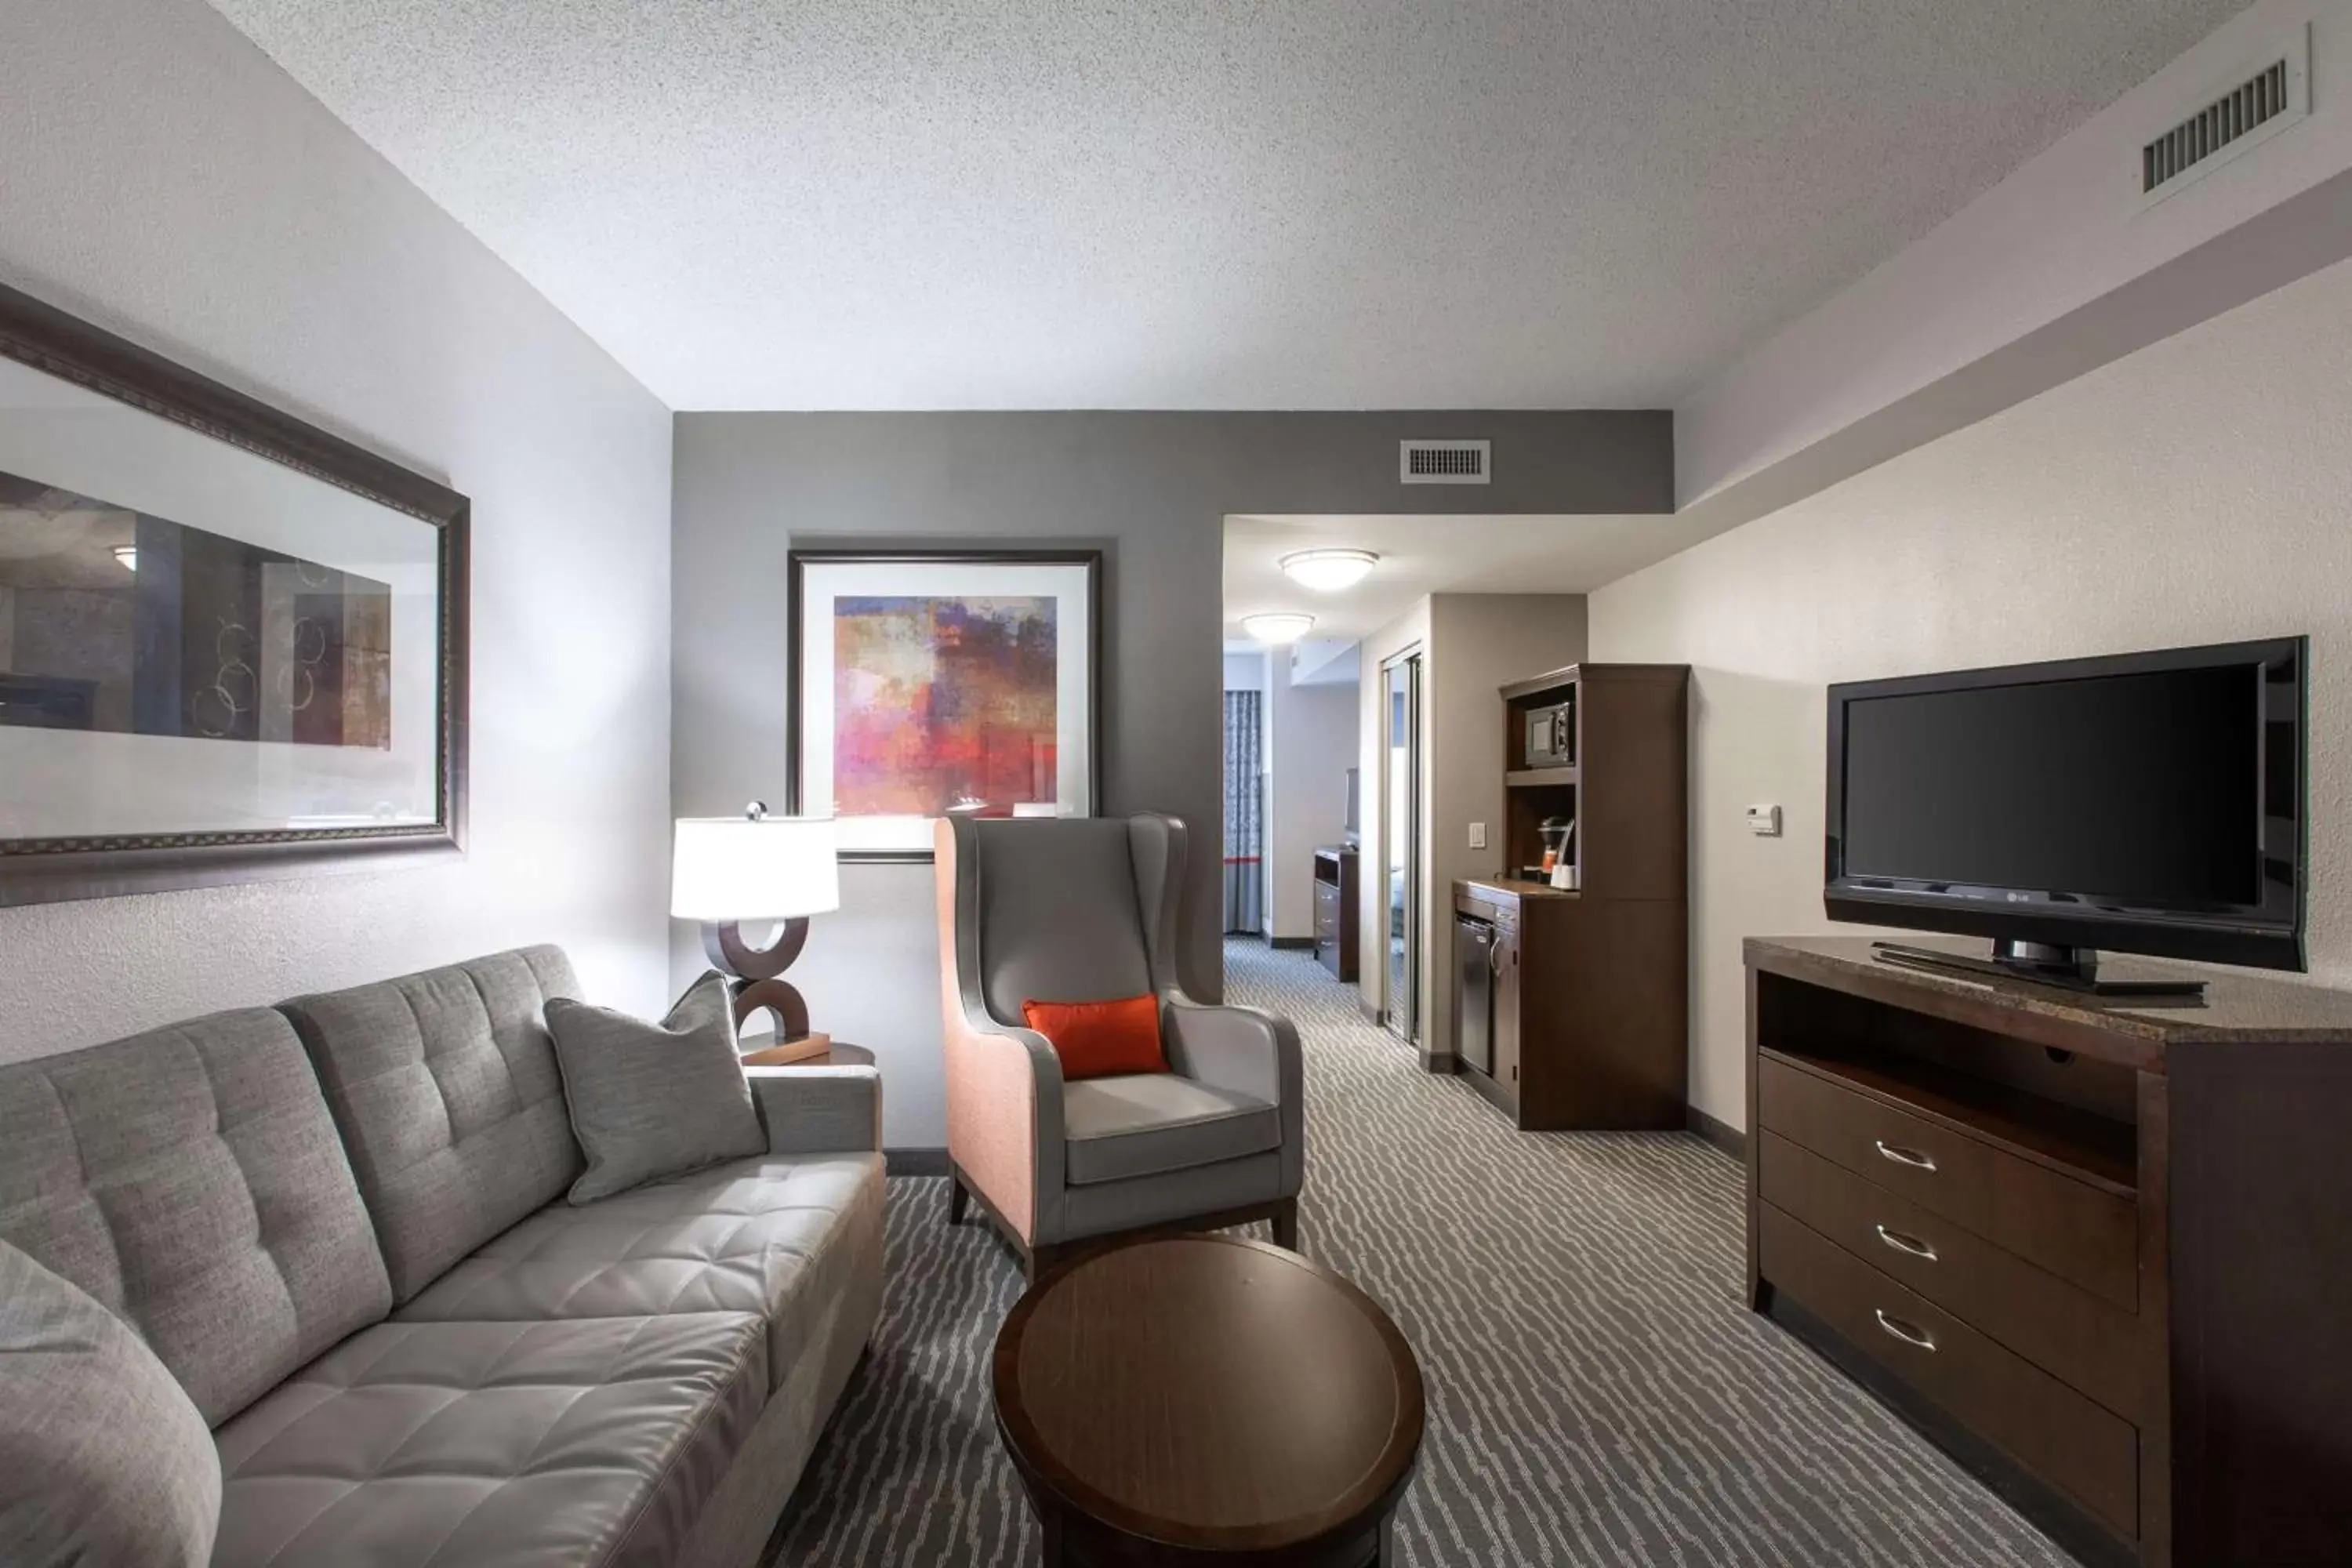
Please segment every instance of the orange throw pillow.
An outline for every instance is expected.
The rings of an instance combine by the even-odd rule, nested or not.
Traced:
[[[1027,1026],[1044,1036],[1060,1058],[1065,1081],[1120,1074],[1169,1072],[1160,1040],[1158,997],[1148,994],[1125,999],[1082,1003],[1024,1002],[1023,1011]]]

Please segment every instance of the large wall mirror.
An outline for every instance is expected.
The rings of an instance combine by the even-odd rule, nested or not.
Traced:
[[[465,789],[467,500],[451,489],[21,294],[0,288],[0,904],[17,904],[251,879],[462,849]]]

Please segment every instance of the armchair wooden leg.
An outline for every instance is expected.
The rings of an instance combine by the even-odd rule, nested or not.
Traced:
[[[948,1218],[950,1226],[961,1226],[965,1219],[969,1200],[969,1194],[960,1175],[951,1173]]]
[[[1076,1243],[1053,1244],[1034,1244],[1021,1248],[1025,1281],[1029,1285],[1034,1285],[1075,1251],[1082,1250],[1093,1238]]]
[[[1295,1197],[1281,1202],[1275,1209],[1271,1217],[1273,1242],[1277,1246],[1286,1249],[1297,1251],[1298,1238],[1297,1201]]]

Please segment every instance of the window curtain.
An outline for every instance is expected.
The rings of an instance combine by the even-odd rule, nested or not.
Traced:
[[[1264,929],[1262,858],[1263,842],[1261,693],[1249,690],[1229,690],[1224,693],[1224,726],[1223,931],[1261,934]]]

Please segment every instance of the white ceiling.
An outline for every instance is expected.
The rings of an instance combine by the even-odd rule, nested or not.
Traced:
[[[1651,515],[1234,516],[1224,519],[1223,596],[1226,637],[1244,638],[1240,616],[1267,610],[1303,611],[1316,616],[1313,637],[1352,641],[1380,627],[1423,595],[1434,593],[1586,593],[1696,542],[1696,531],[1674,517]],[[1342,544],[1376,552],[1382,561],[1361,584],[1338,594],[1318,594],[1295,584],[1279,570],[1279,557],[1299,549]]]
[[[2245,0],[1146,0],[1083,5],[1053,0],[213,0],[220,10],[676,408],[1276,408],[1660,406],[1912,239],[2241,7]]]

